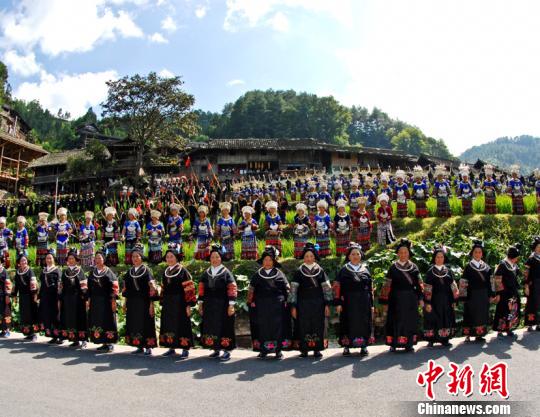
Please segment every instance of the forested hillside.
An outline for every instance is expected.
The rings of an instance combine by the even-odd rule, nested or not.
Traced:
[[[460,159],[469,162],[474,162],[478,159],[489,162],[502,167],[508,167],[513,164],[517,164],[521,165],[523,173],[528,173],[540,166],[540,138],[526,135],[522,135],[517,137],[503,137],[488,143],[472,147],[467,150],[460,155]]]
[[[426,136],[420,129],[405,122],[392,118],[376,107],[371,110],[360,106],[346,107],[331,96],[322,97],[312,94],[290,90],[277,91],[273,90],[253,90],[244,94],[233,103],[225,104],[223,111],[219,113],[197,110],[199,133],[190,139],[205,140],[212,138],[313,138],[330,143],[396,149],[412,154],[425,153],[448,159],[451,155],[442,139],[437,139]],[[87,123],[96,124],[102,133],[115,136],[125,136],[127,130],[106,118],[102,118],[90,107],[86,114],[74,119],[69,111],[60,109],[55,115],[36,101],[26,102],[11,96],[7,68],[0,61],[0,103],[8,104],[17,110],[33,129],[29,140],[42,145],[47,150],[73,149],[80,146],[76,132],[78,127]]]

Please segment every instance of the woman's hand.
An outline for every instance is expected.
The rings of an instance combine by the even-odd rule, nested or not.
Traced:
[[[329,317],[330,315],[330,308],[327,304],[327,306],[325,306],[325,317]]]
[[[336,312],[337,314],[341,314],[342,312],[342,307],[343,306],[340,305],[336,306]]]
[[[198,311],[201,317],[202,315],[203,317],[203,304],[202,302],[198,304],[197,309],[198,307]]]
[[[188,306],[186,308],[186,316],[189,317],[191,316],[191,308],[192,307]]]
[[[292,307],[291,310],[291,316],[295,319],[297,319],[297,311],[296,307]]]
[[[235,310],[234,305],[229,305],[227,310],[228,316],[233,316],[235,314]]]

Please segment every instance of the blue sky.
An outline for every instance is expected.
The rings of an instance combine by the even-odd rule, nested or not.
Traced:
[[[292,89],[333,96],[347,105],[377,106],[395,117],[416,125],[429,135],[444,139],[454,153],[503,135],[540,134],[538,118],[540,28],[536,21],[540,7],[536,1],[507,2],[502,0],[451,1],[405,0],[111,0],[0,0],[0,57],[8,66],[14,95],[27,100],[36,99],[54,112],[61,108],[78,117],[89,106],[96,107],[106,96],[105,81],[125,75],[153,71],[184,76],[186,90],[196,96],[196,108],[217,111],[250,89]]]

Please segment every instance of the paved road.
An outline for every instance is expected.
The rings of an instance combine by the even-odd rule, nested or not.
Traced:
[[[323,360],[301,359],[294,353],[286,353],[284,361],[258,360],[251,351],[236,350],[230,363],[220,363],[205,357],[208,352],[196,349],[188,361],[179,361],[172,358],[129,356],[129,347],[119,347],[114,354],[96,354],[90,349],[82,351],[62,346],[51,346],[44,343],[42,338],[36,343],[22,341],[19,334],[0,341],[0,416],[79,416],[106,415],[127,416],[304,416],[360,416],[364,415],[377,416],[401,415],[408,401],[425,400],[423,389],[415,384],[417,372],[425,370],[428,359],[434,359],[446,368],[449,361],[471,364],[478,375],[483,362],[493,364],[501,360],[508,362],[510,399],[514,401],[529,401],[529,412],[511,415],[540,415],[540,393],[538,376],[540,333],[520,333],[517,341],[489,339],[484,346],[462,343],[462,339],[455,339],[453,349],[429,348],[420,343],[415,354],[389,354],[384,346],[372,347],[368,357],[342,357],[339,349],[326,350]],[[437,400],[453,399],[445,393],[446,376],[435,385]],[[475,384],[475,392],[470,399],[483,400]],[[164,351],[157,348],[156,354]]]

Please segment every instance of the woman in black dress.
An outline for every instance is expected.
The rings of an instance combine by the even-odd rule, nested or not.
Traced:
[[[506,332],[508,337],[517,337],[513,331],[519,324],[520,318],[520,302],[518,276],[519,270],[517,264],[519,260],[520,252],[517,244],[508,248],[506,258],[500,262],[494,273],[494,278],[495,290],[497,294],[496,299],[497,304],[493,324],[493,329],[497,331],[499,338],[503,337],[503,332]]]
[[[321,351],[328,347],[327,328],[327,320],[330,314],[330,305],[333,301],[333,295],[331,286],[325,271],[318,264],[319,257],[317,247],[311,243],[307,243],[303,251],[303,263],[296,271],[291,282],[290,302],[294,328],[293,337],[293,348],[300,350],[300,357],[306,358],[310,350],[315,358],[323,357]]]
[[[374,343],[373,324],[374,305],[373,298],[373,288],[371,275],[366,266],[362,263],[363,253],[360,245],[352,241],[346,251],[347,262],[338,273],[336,279],[333,284],[334,302],[336,306],[336,311],[339,315],[339,333],[338,342],[343,348],[343,356],[350,356],[350,348],[361,348],[360,355],[368,355],[367,345]]]
[[[483,241],[474,241],[470,255],[471,259],[465,267],[461,278],[459,282],[459,293],[460,299],[464,301],[462,329],[463,333],[466,337],[465,341],[469,343],[470,337],[474,336],[476,342],[485,342],[484,337],[488,332],[490,302],[494,301],[495,294],[491,286],[492,268],[484,262],[485,252]]]
[[[536,331],[540,331],[540,236],[536,236],[531,246],[532,253],[525,263],[525,272],[524,270],[525,285],[524,289],[527,300],[525,311],[525,323],[528,327],[528,331],[532,331],[535,324],[536,326]]]
[[[455,305],[459,295],[458,288],[451,270],[447,266],[446,248],[439,246],[434,249],[432,259],[432,264],[427,272],[424,283],[424,340],[428,341],[428,346],[433,347],[434,343],[440,343],[446,347],[452,346],[449,340],[456,334]]]
[[[162,306],[159,342],[160,346],[168,347],[170,349],[162,355],[167,356],[175,355],[175,349],[181,348],[182,352],[179,359],[186,359],[189,354],[189,350],[194,344],[191,323],[191,309],[196,303],[196,293],[194,283],[190,274],[179,262],[181,255],[173,249],[168,249],[165,254],[165,260],[167,264],[162,281],[160,300]]]
[[[249,307],[251,335],[253,350],[260,352],[258,358],[265,358],[268,353],[274,353],[277,360],[284,358],[281,350],[288,350],[291,346],[291,318],[287,303],[290,287],[287,279],[280,269],[280,265],[277,259],[280,253],[274,246],[267,246],[258,261],[261,266],[251,278],[248,290],[247,303]]]
[[[44,258],[44,267],[40,275],[39,307],[38,314],[40,326],[40,330],[44,332],[46,336],[52,339],[47,343],[56,344],[60,344],[63,342],[60,338],[60,330],[59,289],[59,285],[61,277],[61,270],[55,265],[54,252],[50,248]]]
[[[12,294],[14,304],[19,303],[20,326],[22,332],[27,340],[36,341],[38,336],[35,333],[39,331],[38,318],[38,310],[37,297],[38,289],[37,280],[32,270],[29,266],[29,261],[26,255],[21,255],[17,260],[17,265],[14,288]]]
[[[95,254],[94,265],[88,274],[88,292],[89,304],[88,327],[90,339],[93,343],[103,345],[96,349],[100,352],[111,352],[113,349],[113,344],[118,341],[118,334],[116,317],[117,309],[117,302],[119,291],[119,286],[117,277],[113,271],[106,266],[106,253],[99,251]]]
[[[11,300],[12,284],[9,275],[3,265],[4,258],[0,256],[0,337],[5,338],[10,337],[10,330],[12,317],[11,306]]]
[[[136,244],[133,249],[132,256],[132,267],[126,272],[124,277],[122,294],[125,299],[124,307],[126,315],[126,334],[125,338],[126,344],[136,347],[134,354],[144,353],[146,355],[152,355],[151,349],[157,345],[155,325],[155,318],[154,301],[158,299],[158,293],[156,284],[151,271],[147,266],[143,264],[143,253],[144,247],[140,244]]]
[[[198,309],[202,317],[201,328],[201,345],[205,348],[214,350],[210,358],[218,358],[222,361],[228,361],[230,357],[230,351],[236,347],[235,332],[235,306],[237,295],[237,286],[233,275],[222,263],[222,249],[220,245],[213,245],[210,254],[210,267],[204,272],[199,281]],[[224,351],[220,357],[220,350]]]
[[[59,293],[60,301],[60,338],[68,340],[72,342],[69,346],[85,348],[87,344],[87,293],[88,285],[87,278],[82,269],[78,264],[79,260],[78,255],[75,249],[71,249],[68,253],[66,261],[67,265],[64,269],[61,277]]]
[[[413,345],[417,344],[419,315],[418,307],[423,308],[423,283],[417,265],[410,261],[412,253],[410,240],[403,238],[398,244],[396,250],[398,258],[389,269],[378,300],[383,306],[387,318],[385,343],[390,346],[390,351],[395,352],[397,348],[404,348],[406,352],[414,352]]]

